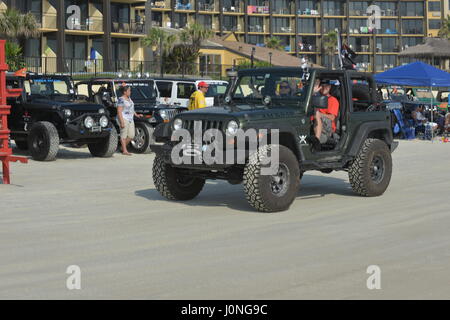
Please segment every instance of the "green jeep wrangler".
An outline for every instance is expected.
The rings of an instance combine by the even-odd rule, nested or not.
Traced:
[[[352,189],[358,194],[364,196],[378,196],[384,193],[390,182],[392,171],[391,153],[399,143],[393,141],[391,126],[391,114],[377,98],[376,86],[372,75],[354,71],[278,67],[240,70],[230,83],[223,106],[199,109],[179,114],[168,123],[157,126],[154,135],[155,141],[150,147],[156,154],[153,165],[153,182],[160,194],[171,200],[189,200],[195,198],[203,188],[206,179],[223,179],[233,184],[243,183],[247,201],[258,211],[271,212],[286,210],[295,199],[303,173],[309,170],[317,170],[326,173],[339,170],[347,171]],[[314,135],[314,115],[317,110],[328,108],[328,97],[314,91],[315,85],[324,81],[331,85],[330,94],[339,101],[339,111],[327,141],[320,144]],[[226,158],[228,150],[235,150],[233,155],[225,161],[206,161],[205,154]],[[257,132],[257,146],[248,134],[242,142],[237,141],[238,132]],[[275,162],[275,170],[262,172]],[[194,144],[189,138],[186,133],[194,135]],[[211,128],[216,134],[206,134]],[[195,138],[200,129],[200,140]]]

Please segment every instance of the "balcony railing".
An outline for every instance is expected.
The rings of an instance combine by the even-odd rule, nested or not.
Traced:
[[[217,12],[219,11],[218,8],[215,3],[197,2],[198,7],[199,11],[210,12]]]
[[[112,32],[116,33],[137,34],[143,34],[145,33],[144,22],[133,22],[135,21],[127,22],[121,22],[113,21],[112,24]]]
[[[249,25],[248,27],[248,31],[251,32],[265,32],[265,30],[264,26],[258,25]]]
[[[292,33],[294,32],[294,28],[287,26],[282,26],[280,27],[275,27],[273,28],[273,32],[278,33]]]
[[[237,5],[233,6],[226,6],[226,5],[222,8],[224,13],[244,13],[244,7],[243,3],[238,3]]]
[[[175,10],[195,10],[195,1],[183,2],[179,1],[175,3]]]
[[[151,6],[152,8],[156,8],[163,9],[170,8],[170,1],[166,1],[162,0],[164,1],[152,1]]]
[[[269,6],[253,6],[249,5],[248,7],[247,5],[247,13],[250,14],[269,14]]]
[[[75,18],[74,18],[70,21],[72,25],[71,30],[92,31],[98,32],[102,32],[103,30],[103,18],[95,17],[90,17],[88,18],[80,20]]]

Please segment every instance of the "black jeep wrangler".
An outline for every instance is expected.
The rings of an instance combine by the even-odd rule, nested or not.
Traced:
[[[230,84],[225,105],[186,112],[176,116],[169,124],[159,126],[155,132],[155,142],[151,147],[156,154],[153,165],[153,179],[156,189],[165,197],[172,200],[189,200],[197,196],[203,188],[206,179],[224,179],[233,184],[243,183],[248,202],[257,210],[267,212],[287,210],[296,196],[303,173],[309,170],[317,170],[327,174],[337,169],[347,171],[352,189],[358,194],[364,196],[378,196],[384,193],[390,182],[392,171],[391,153],[397,145],[393,140],[391,126],[391,114],[377,98],[376,86],[372,75],[353,71],[277,67],[241,70]],[[328,97],[314,91],[316,80],[325,81],[331,85],[330,94],[339,101],[339,111],[335,121],[335,128],[326,142],[318,145],[318,140],[313,138],[314,132],[313,116],[317,110],[328,108]],[[259,141],[268,141],[251,148],[251,140],[246,138],[240,144],[236,139],[239,129],[243,132],[256,131]],[[205,162],[205,151],[224,157],[226,150],[234,148],[233,161]],[[261,173],[270,163],[275,152],[279,157],[271,174]],[[194,143],[178,132],[193,134],[200,129],[201,142],[194,139]],[[215,129],[212,134],[207,135],[208,129]],[[277,140],[273,132],[278,132]],[[272,130],[271,134],[263,129]]]
[[[142,118],[135,117],[135,137],[130,146],[131,151],[138,153],[146,153],[150,151],[149,147],[152,142],[154,127],[161,123],[168,122],[177,114],[188,109],[182,107],[163,105],[157,103],[157,90],[154,80],[150,79],[100,79],[94,78],[94,79],[79,82],[75,85],[79,94],[84,97],[87,101],[103,104],[107,109],[110,115],[110,119],[115,125],[117,130],[120,131],[116,120],[117,112],[117,105],[118,98],[122,95],[120,89],[124,84],[132,88],[131,98],[135,104],[135,110],[137,114],[143,114]]]
[[[71,77],[60,75],[46,75],[29,73],[24,77],[18,77],[11,74],[7,75],[7,85],[13,88],[22,88],[22,95],[18,98],[10,99],[9,102],[12,106],[9,121],[11,132],[11,139],[15,140],[16,146],[20,149],[29,151],[33,159],[41,161],[50,161],[56,158],[60,144],[73,144],[82,145],[87,144],[92,155],[98,157],[111,157],[116,150],[118,138],[117,134],[102,105],[87,103],[82,103],[77,100],[77,96]]]

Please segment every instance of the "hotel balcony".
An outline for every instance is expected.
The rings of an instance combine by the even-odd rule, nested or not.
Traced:
[[[137,22],[133,20],[129,21],[113,21],[112,24],[112,32],[115,33],[131,34],[138,35],[144,35],[145,33],[144,23],[143,21]]]
[[[243,1],[236,1],[224,0],[222,6],[223,6],[222,9],[225,14],[230,14],[241,13],[241,14],[245,13],[244,10],[244,6]]]
[[[209,12],[214,13],[212,12],[218,13],[219,11],[219,1],[207,0],[199,0],[197,3],[198,6],[198,10],[201,12]]]
[[[170,0],[161,0],[159,1],[151,1],[151,6],[152,10],[158,11],[158,9],[161,9],[170,10]]]

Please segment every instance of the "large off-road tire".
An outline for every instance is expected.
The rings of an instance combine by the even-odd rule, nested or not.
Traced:
[[[58,132],[55,126],[49,122],[43,121],[41,122],[36,122],[31,128],[28,135],[28,145],[29,151],[33,159],[39,161],[52,161],[56,158],[59,148],[59,137]]]
[[[28,141],[20,140],[15,140],[15,144],[17,149],[26,151],[27,149],[28,151]]]
[[[295,199],[299,187],[301,174],[298,160],[292,151],[285,146],[271,145],[266,145],[250,156],[249,160],[245,167],[243,180],[246,197],[251,206],[259,211],[266,212],[273,212],[287,210]],[[271,156],[271,152],[279,152],[279,165],[278,172],[274,175],[261,175],[262,164],[267,163],[266,158]]]
[[[118,142],[118,136],[117,132],[113,127],[109,135],[100,141],[95,143],[90,143],[88,144],[88,148],[91,154],[95,157],[100,157],[105,158],[112,157],[116,150],[117,150]]]
[[[196,197],[201,191],[205,183],[205,180],[200,178],[184,177],[177,174],[176,169],[170,165],[165,163],[162,157],[156,156],[153,163],[153,171],[152,173],[154,185],[160,194],[170,200],[190,200]]]
[[[154,140],[153,137],[154,128],[150,125],[146,123],[142,122],[135,122],[135,138],[131,141],[130,145],[130,149],[132,152],[144,154],[142,153],[150,153],[150,146]]]
[[[392,173],[392,160],[390,151],[386,143],[378,139],[366,139],[358,154],[350,166],[348,171],[350,183],[353,191],[360,195],[369,197],[382,195],[388,187]]]

